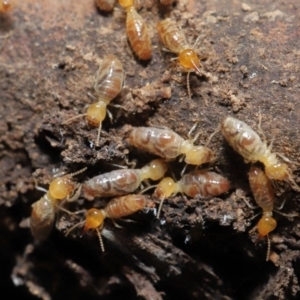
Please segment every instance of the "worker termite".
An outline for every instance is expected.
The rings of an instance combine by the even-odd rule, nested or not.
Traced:
[[[10,0],[1,0],[0,3],[0,11],[1,13],[5,13],[9,11],[11,9],[12,5]]]
[[[176,23],[169,18],[165,19],[165,20],[158,22],[157,27],[158,34],[161,41],[164,45],[166,47],[172,52],[178,55],[179,64],[186,70],[188,71],[187,78],[187,86],[189,97],[191,97],[190,87],[189,82],[189,75],[192,70],[200,74],[202,74],[200,70],[201,66],[200,60],[197,54],[193,48],[187,42],[185,36],[181,30],[177,27]],[[197,39],[195,43],[197,43]]]
[[[196,165],[200,165],[205,163],[209,163],[214,161],[216,157],[212,150],[205,146],[196,146],[193,144],[194,140],[185,140],[176,133],[170,129],[164,129],[152,127],[133,127],[132,131],[130,132],[128,140],[130,144],[138,148],[151,153],[170,160],[175,158],[182,154],[186,155],[184,161],[188,164]]]
[[[76,172],[69,174],[56,178],[50,183],[48,191],[41,188],[37,188],[47,193],[40,199],[36,202],[32,204],[32,210],[30,220],[30,226],[32,234],[35,238],[39,240],[43,240],[47,238],[51,231],[54,224],[55,216],[55,212],[57,208],[65,210],[57,205],[58,201],[68,200],[66,201],[70,202],[76,200],[79,196],[81,189],[81,185],[73,181],[72,178],[86,170],[86,167]]]
[[[123,195],[131,193],[137,189],[140,185],[143,180],[150,179],[155,181],[161,179],[165,174],[167,170],[167,164],[163,160],[159,159],[155,159],[141,169],[123,169],[117,170],[96,176],[90,179],[83,183],[82,188],[85,196],[88,199],[92,197],[106,197]]]
[[[78,223],[73,226],[66,232],[66,236],[75,228],[81,225],[85,224],[84,228],[83,233],[91,229],[96,230],[99,240],[101,249],[104,253],[104,246],[101,235],[101,230],[103,229],[104,223],[105,218],[109,218],[113,220],[128,216],[136,212],[141,210],[145,207],[146,201],[145,196],[141,195],[130,194],[130,195],[123,196],[114,198],[108,203],[104,209],[100,209],[92,208],[87,211],[86,216],[86,220]]]
[[[119,4],[126,10],[126,28],[127,36],[133,50],[140,60],[149,60],[152,55],[152,47],[151,42],[146,23],[136,10],[134,6],[134,0],[119,0]]]
[[[116,0],[96,0],[96,4],[99,8],[101,10],[107,12],[109,12],[113,10]]]
[[[294,181],[288,169],[287,164],[279,162],[275,153],[271,153],[271,147],[268,147],[266,143],[262,141],[258,134],[249,126],[244,122],[232,117],[226,117],[221,124],[221,130],[224,137],[233,149],[241,155],[242,155],[246,163],[250,162],[254,163],[258,161],[264,164],[265,168],[266,175],[271,179],[278,180],[284,180],[289,179],[293,184],[295,189],[299,190],[298,185]]]
[[[256,204],[261,207],[263,211],[262,216],[257,225],[257,229],[259,234],[258,241],[266,235],[268,239],[268,243],[267,260],[269,259],[270,249],[270,242],[268,236],[269,233],[275,229],[277,224],[276,220],[272,217],[273,215],[274,197],[274,193],[272,185],[270,180],[262,170],[256,167],[252,166],[249,173],[249,181],[250,185]]]
[[[162,179],[155,189],[154,195],[160,199],[160,204],[157,215],[157,218],[159,218],[161,209],[163,204],[163,201],[167,198],[178,193],[183,193],[190,197],[194,197],[198,194],[205,197],[208,196],[217,196],[226,192],[227,192],[230,187],[230,184],[228,180],[222,176],[214,172],[210,172],[206,170],[198,170],[185,174],[178,182],[174,182],[173,178],[167,177]]]
[[[98,97],[98,102],[91,104],[88,108],[86,113],[74,117],[69,119],[61,124],[66,124],[73,120],[81,117],[86,116],[88,123],[92,126],[98,127],[98,133],[96,141],[96,146],[100,145],[99,144],[100,135],[102,123],[106,116],[107,107],[110,103],[120,92],[123,86],[124,75],[123,66],[119,59],[113,55],[107,55],[103,60],[98,70],[94,86],[95,91]]]

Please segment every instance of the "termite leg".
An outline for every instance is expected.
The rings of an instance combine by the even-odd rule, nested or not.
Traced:
[[[38,183],[36,179],[33,179],[35,185],[35,189],[42,192],[46,193],[49,191],[44,188],[39,186],[38,187]]]
[[[241,196],[241,200],[242,198],[246,204],[249,208],[253,210],[258,208],[258,206],[255,206],[251,204],[250,203],[246,198],[247,197]],[[256,215],[255,216],[255,217],[260,214],[260,213]]]
[[[219,132],[220,132],[221,129],[219,125],[215,130],[209,137],[207,140],[206,144],[205,142],[205,147],[207,147],[214,136]]]
[[[65,236],[68,236],[70,232],[74,230],[76,228],[80,226],[85,224],[86,221],[84,221],[86,220],[82,221],[74,225],[66,231]]]

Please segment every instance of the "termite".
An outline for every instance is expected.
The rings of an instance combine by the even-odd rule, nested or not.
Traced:
[[[105,218],[109,218],[113,220],[128,216],[136,212],[141,210],[145,207],[146,201],[145,196],[141,195],[130,194],[130,195],[123,196],[114,198],[108,203],[104,209],[100,209],[92,208],[87,211],[85,221],[77,223],[73,226],[67,231],[66,236],[75,228],[83,224],[85,224],[83,231],[84,233],[91,229],[96,230],[99,240],[101,249],[104,253],[105,250],[101,235],[101,230],[103,229],[104,223]]]
[[[164,20],[157,23],[157,28],[158,34],[161,41],[167,49],[178,55],[179,64],[186,70],[188,71],[187,78],[187,85],[189,97],[191,97],[189,82],[189,75],[191,71],[194,71],[201,75],[200,67],[201,68],[200,60],[194,49],[187,42],[184,33],[177,27],[176,22],[168,18]]]
[[[266,174],[270,179],[279,180],[284,180],[289,179],[293,184],[295,188],[299,190],[299,188],[292,178],[288,168],[287,164],[279,162],[277,158],[276,154],[271,152],[271,147],[268,147],[266,143],[262,141],[258,134],[248,125],[244,122],[232,117],[226,117],[221,124],[221,130],[225,138],[232,148],[241,155],[244,159],[246,163],[254,163],[259,161],[264,164]]]
[[[80,184],[74,182],[72,178],[86,170],[86,167],[76,172],[69,174],[56,178],[50,183],[48,191],[41,188],[37,188],[47,193],[40,199],[36,202],[32,204],[32,210],[30,220],[30,224],[31,232],[34,237],[39,240],[43,240],[47,238],[51,231],[54,224],[55,217],[55,213],[57,208],[64,209],[57,206],[58,201],[66,200],[69,202],[76,200],[79,196],[81,188]]]
[[[124,73],[123,66],[120,60],[116,56],[112,55],[107,55],[103,60],[99,68],[96,78],[94,88],[96,93],[98,97],[98,102],[91,104],[88,108],[86,113],[74,117],[69,119],[62,123],[63,124],[68,123],[73,120],[81,117],[86,116],[88,123],[92,126],[98,127],[98,133],[96,141],[96,146],[100,145],[99,144],[100,135],[102,123],[106,116],[107,107],[114,98],[119,94],[123,87]]]
[[[250,185],[255,201],[258,206],[262,208],[262,216],[257,225],[257,229],[259,234],[258,239],[259,240],[266,236],[268,238],[268,242],[267,261],[270,253],[270,244],[268,234],[276,228],[277,224],[276,220],[271,216],[273,216],[274,196],[274,191],[270,180],[266,174],[260,169],[256,167],[252,166],[249,173],[249,181]]]
[[[133,50],[139,59],[144,60],[149,60],[152,55],[152,47],[150,38],[146,24],[142,17],[139,15],[134,6],[134,0],[119,0],[119,4],[126,10],[126,28],[127,36]]]
[[[4,0],[0,1],[0,11],[1,13],[5,13],[10,10],[12,5],[10,0]]]
[[[180,136],[176,133],[170,129],[164,129],[152,127],[133,127],[133,128],[129,135],[128,142],[139,149],[146,151],[166,159],[170,160],[175,158],[182,154],[185,155],[185,163],[195,165],[200,165],[205,163],[209,163],[214,161],[216,157],[212,150],[205,146],[196,146],[192,143],[195,141],[189,139],[185,140]]]
[[[160,204],[157,215],[157,218],[159,218],[161,209],[163,204],[163,201],[167,198],[178,193],[183,193],[188,196],[194,198],[198,194],[205,197],[208,196],[217,196],[226,192],[227,192],[230,187],[230,184],[228,180],[222,176],[214,172],[210,172],[206,170],[198,170],[185,174],[177,183],[172,178],[168,177],[162,179],[155,189],[154,195],[160,199]]]
[[[116,0],[96,0],[96,4],[99,8],[101,10],[107,12],[109,12],[113,10]]]
[[[123,169],[117,170],[96,176],[88,180],[82,184],[82,189],[86,198],[103,197],[118,196],[128,194],[133,192],[140,186],[141,182],[149,178],[155,181],[161,179],[165,174],[168,168],[166,163],[161,159],[155,159],[141,169]]]

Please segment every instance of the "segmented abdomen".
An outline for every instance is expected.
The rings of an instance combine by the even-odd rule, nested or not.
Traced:
[[[244,122],[239,120],[232,117],[227,117],[221,124],[221,130],[225,138],[232,148],[241,155],[242,155],[247,162],[251,161],[254,162],[258,161],[261,156],[266,152],[267,148],[265,143],[263,143],[261,139],[257,133],[249,126]]]
[[[160,39],[163,44],[172,52],[178,54],[183,50],[189,47],[187,43],[184,35],[181,30],[177,27],[175,22],[168,18],[157,24],[157,28]]]
[[[132,130],[129,136],[129,143],[139,149],[146,151],[164,158],[171,159],[176,158],[180,153],[180,148],[181,144],[184,140],[179,135],[172,131],[167,129],[161,129],[153,127],[136,127],[132,129]]]
[[[123,84],[124,74],[123,69],[123,65],[117,57],[113,55],[107,55],[103,60],[98,70],[95,85],[94,87],[98,97],[107,104],[119,94],[122,88]]]
[[[50,233],[53,227],[55,218],[55,209],[52,202],[49,199],[46,194],[44,197],[43,197],[38,201],[32,204],[32,210],[30,220],[30,226],[31,232],[35,239],[42,240],[46,239]]]
[[[132,169],[121,169],[117,170],[96,176],[90,179],[83,183],[82,188],[86,196],[97,197],[108,197],[113,196],[124,195],[132,192],[138,188],[141,182],[141,178],[138,170]]]
[[[255,200],[257,204],[258,205],[265,211],[271,211],[273,210],[274,198],[274,193],[272,185],[270,180],[265,173],[265,172],[260,169],[256,167],[252,166],[249,173],[249,181],[252,192]]]
[[[143,60],[147,60],[151,58],[152,54],[152,47],[151,42],[146,24],[142,17],[137,13],[136,9],[132,6],[127,10],[127,14],[126,25],[127,36],[134,51],[139,58]]]
[[[125,195],[127,196],[118,197],[111,200],[107,205],[104,210],[107,217],[110,218],[115,219],[130,215],[144,208],[146,203],[146,198],[142,195]]]
[[[194,197],[198,194],[202,196],[216,196],[226,192],[230,188],[230,184],[228,180],[222,176],[216,173],[203,170],[202,171],[196,170],[196,171],[185,174],[179,182],[182,187],[182,190],[187,196]]]

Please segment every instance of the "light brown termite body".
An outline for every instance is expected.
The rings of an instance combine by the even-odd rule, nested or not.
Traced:
[[[167,198],[178,193],[183,193],[190,197],[195,197],[196,195],[207,196],[217,196],[224,193],[228,191],[230,187],[230,184],[228,180],[222,176],[214,172],[210,172],[206,170],[198,170],[185,174],[178,182],[174,182],[173,178],[166,177],[158,184],[154,194],[157,197],[161,200],[160,206],[158,211],[157,218],[159,218],[160,213],[163,201]]]
[[[80,185],[76,183],[72,180],[72,177],[84,171],[87,168],[85,168],[75,173],[69,174],[64,176],[56,178],[49,184],[49,189],[45,195],[41,199],[36,202],[32,204],[32,211],[30,219],[30,226],[32,234],[35,238],[39,240],[43,240],[47,238],[51,231],[54,224],[55,218],[55,214],[57,207],[57,202],[65,200],[69,201],[73,201],[77,199],[79,195],[75,192],[76,190],[80,191]]]
[[[84,192],[85,197],[88,199],[96,197],[106,197],[123,195],[131,193],[137,189],[140,185],[143,180],[150,179],[155,181],[161,179],[167,171],[167,165],[162,159],[157,159],[152,161],[147,165],[140,169],[123,169],[117,170],[96,176],[90,179],[83,183],[82,188]]]
[[[98,70],[94,87],[96,93],[98,98],[98,102],[93,104],[88,108],[87,115],[87,119],[90,124],[94,126],[98,126],[104,120],[106,116],[106,108],[109,103],[119,94],[123,87],[124,75],[123,65],[117,57],[113,55],[107,55],[103,60]]]
[[[144,20],[135,9],[133,0],[119,0],[119,4],[126,10],[126,30],[127,36],[133,50],[139,59],[144,60],[149,60],[152,55],[152,47],[150,38],[147,26]]]
[[[270,179],[281,180],[286,180],[289,176],[288,168],[287,164],[279,162],[277,158],[275,153],[271,153],[271,150],[267,147],[266,143],[262,141],[258,134],[249,126],[244,122],[232,117],[226,117],[221,124],[221,130],[224,137],[233,149],[241,155],[244,159],[246,163],[250,162],[254,163],[258,161],[264,164],[265,168],[265,172]]]
[[[262,170],[257,167],[252,166],[249,173],[249,181],[252,192],[257,205],[261,207],[263,211],[262,216],[257,225],[257,227],[259,234],[259,240],[275,229],[277,224],[275,219],[272,217],[273,213],[274,199],[274,193],[272,185],[270,180],[266,174]]]
[[[197,72],[201,72],[200,71],[201,64],[196,52],[192,48],[187,42],[185,36],[181,30],[177,27],[176,22],[172,21],[172,20],[168,18],[162,21],[157,24],[157,28],[160,40],[170,51],[178,55],[179,62],[181,66],[188,70],[193,70]]]
[[[96,4],[99,8],[99,9],[103,11],[108,12],[112,11],[115,5],[116,1],[117,0],[96,0]]]
[[[152,127],[133,127],[128,139],[129,143],[137,148],[151,153],[169,160],[173,159],[177,157],[182,154],[186,155],[185,156],[185,163],[195,165],[200,165],[206,163],[213,162],[216,158],[214,152],[207,147],[203,146],[195,146],[191,140],[185,140],[180,136],[176,133],[170,129],[163,129]]]
[[[0,3],[0,11],[1,13],[5,13],[9,11],[11,9],[12,5],[11,1],[9,0],[1,0]]]
[[[63,124],[68,123],[73,120],[83,116],[86,116],[88,122],[91,126],[98,127],[98,133],[96,141],[96,145],[99,146],[99,141],[102,123],[106,116],[107,107],[114,98],[119,94],[123,87],[124,73],[123,66],[120,60],[116,56],[112,55],[107,55],[103,60],[98,70],[95,82],[94,88],[98,98],[97,102],[90,105],[89,106],[86,113],[79,115],[67,120]]]

